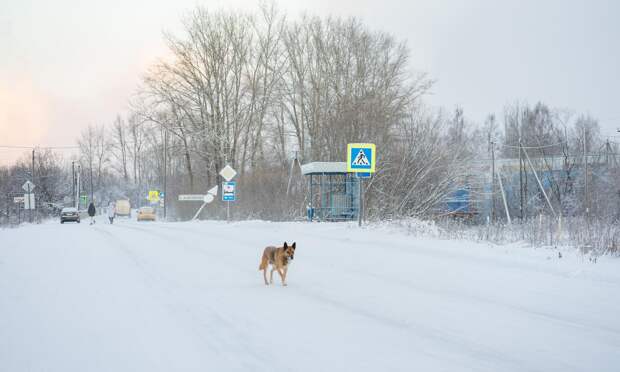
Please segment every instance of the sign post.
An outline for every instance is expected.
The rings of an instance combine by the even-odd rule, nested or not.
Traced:
[[[228,182],[223,182],[222,189],[222,200],[227,202],[227,221],[231,220],[230,219],[230,202],[236,200],[236,182],[234,181],[226,181]]]
[[[236,200],[236,192],[235,194],[236,186],[236,182],[231,182],[237,173],[231,166],[227,165],[218,173],[227,181],[222,183],[222,200],[227,202],[227,222],[230,222],[230,202]]]
[[[163,208],[164,221],[166,221],[166,211],[165,196],[165,192],[161,191],[159,194],[159,197],[160,207]]]
[[[352,143],[347,145],[347,172],[352,173],[356,173],[359,183],[359,200],[358,223],[358,227],[362,225],[364,207],[363,198],[363,179],[368,178],[375,172],[376,164],[376,148],[375,144],[367,143]]]
[[[28,180],[22,185],[22,189],[28,193],[24,195],[24,209],[28,209],[31,211],[30,214],[30,218],[31,222],[34,222],[34,210],[36,206],[35,205],[35,197],[32,191],[36,186],[29,180]]]

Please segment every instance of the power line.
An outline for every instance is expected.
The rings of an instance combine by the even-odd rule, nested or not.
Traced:
[[[80,147],[78,146],[25,146],[5,145],[0,145],[0,148],[11,149],[77,149]]]
[[[567,143],[563,141],[558,143],[546,145],[536,146],[522,146],[520,147],[524,149],[538,149],[552,147],[559,146],[564,144]],[[502,147],[513,148],[517,149],[521,146],[518,145],[509,145],[498,143],[497,145],[501,146]]]

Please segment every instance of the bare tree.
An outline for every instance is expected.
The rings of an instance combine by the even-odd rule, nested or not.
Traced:
[[[380,145],[389,143],[395,125],[405,116],[416,100],[428,90],[432,83],[424,74],[414,74],[407,68],[409,52],[405,45],[397,42],[388,34],[369,31],[359,20],[323,19],[315,17],[305,17],[299,22],[291,23],[283,39],[289,63],[283,76],[282,117],[287,118],[295,134],[302,160],[327,160],[342,159],[348,142],[371,140]]]
[[[78,139],[78,143],[80,150],[80,158],[84,161],[83,168],[87,170],[90,186],[90,193],[92,198],[95,191],[101,188],[103,180],[103,175],[108,159],[106,138],[104,126],[98,126],[90,125],[87,129],[83,131]]]
[[[470,160],[466,155],[466,149],[448,146],[446,142],[448,123],[440,114],[418,109],[410,113],[399,128],[399,140],[392,143],[382,158],[382,166],[371,184],[375,198],[373,208],[382,216],[410,216],[427,217],[436,213],[448,194],[458,187],[464,185],[469,170]]]
[[[112,136],[111,143],[112,153],[117,162],[121,174],[125,182],[129,182],[128,163],[129,153],[127,126],[120,116],[117,117],[113,124],[112,131]]]

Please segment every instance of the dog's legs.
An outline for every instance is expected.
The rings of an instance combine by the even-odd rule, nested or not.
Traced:
[[[288,267],[287,266],[283,268],[283,273],[284,275],[283,282],[286,283],[286,280],[288,271]],[[286,285],[285,283],[284,285]]]
[[[269,282],[267,280],[267,269],[266,266],[263,270],[265,285],[269,285]]]
[[[273,282],[273,274],[276,269],[274,269],[276,268],[272,266],[272,269],[270,273],[270,284],[274,283]]]
[[[283,269],[278,268],[278,272],[281,277],[283,287],[287,285],[285,281],[285,275],[282,270]]]

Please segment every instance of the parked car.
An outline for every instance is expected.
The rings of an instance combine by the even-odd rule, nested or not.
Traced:
[[[120,216],[131,217],[131,207],[130,202],[131,201],[122,199],[123,200],[117,200],[115,204],[116,210],[116,216]]]
[[[137,220],[140,221],[155,221],[156,219],[155,209],[151,207],[141,207],[138,211],[137,216]]]
[[[66,207],[61,210],[60,216],[60,220],[61,224],[62,224],[67,221],[71,221],[75,222],[80,223],[80,215],[77,209],[78,208],[70,207]]]

